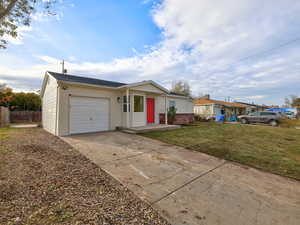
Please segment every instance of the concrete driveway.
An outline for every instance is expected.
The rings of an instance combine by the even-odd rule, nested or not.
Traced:
[[[62,138],[95,163],[130,189],[141,198],[149,203],[173,224],[180,225],[184,224],[195,225],[213,225],[217,224],[228,225],[252,225],[256,224],[263,225],[300,225],[300,182],[229,162],[207,155],[139,136],[117,132],[107,132],[72,136]]]

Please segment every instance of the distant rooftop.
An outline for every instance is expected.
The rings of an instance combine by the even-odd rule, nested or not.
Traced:
[[[124,83],[122,83],[111,81],[98,79],[85,77],[78,76],[66,74],[59,73],[53,72],[48,71],[48,73],[54,77],[55,79],[68,82],[83,83],[87,84],[103,86],[114,87],[116,88],[127,84]]]
[[[201,98],[199,99],[194,101],[194,104],[200,104],[198,105],[205,104],[215,104],[222,105],[230,107],[245,108],[246,106],[247,105],[235,102],[228,102],[217,100],[210,99],[206,98]]]

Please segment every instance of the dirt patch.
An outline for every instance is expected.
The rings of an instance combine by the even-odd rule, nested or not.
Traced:
[[[0,168],[0,224],[110,224],[168,224],[157,212],[139,199],[131,192],[67,144],[58,138],[51,135],[39,128],[34,129],[14,130],[9,132],[10,138],[4,139],[0,139],[0,152],[11,153],[1,155]]]

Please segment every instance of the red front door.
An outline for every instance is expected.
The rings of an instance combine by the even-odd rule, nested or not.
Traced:
[[[147,123],[154,123],[155,121],[155,102],[154,98],[147,98]]]

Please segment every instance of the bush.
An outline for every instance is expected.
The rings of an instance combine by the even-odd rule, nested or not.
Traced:
[[[173,124],[174,120],[175,122],[176,113],[177,109],[173,106],[169,108],[167,116],[168,116],[168,122],[171,124]]]

